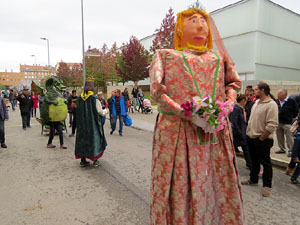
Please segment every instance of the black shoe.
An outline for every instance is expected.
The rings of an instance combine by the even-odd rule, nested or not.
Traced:
[[[52,144],[47,144],[47,148],[56,148],[56,146]]]
[[[26,126],[29,128],[31,128],[31,126],[29,125]]]
[[[275,152],[277,154],[282,154],[287,152],[281,149]]]
[[[289,152],[287,156],[290,157],[292,157],[292,152]]]
[[[26,127],[23,127],[23,130],[26,130]]]
[[[293,184],[300,185],[300,183],[297,179],[293,180],[291,178],[291,183]]]
[[[95,168],[99,166],[100,164],[101,163],[97,160],[93,162],[93,167],[95,167]]]
[[[7,145],[4,143],[2,143],[1,146],[1,148],[7,148]]]
[[[111,136],[113,133],[113,131],[111,131],[110,134]]]
[[[123,136],[122,133],[119,133],[119,136]]]
[[[80,163],[80,167],[84,167],[89,166],[90,163],[86,161],[81,161]]]

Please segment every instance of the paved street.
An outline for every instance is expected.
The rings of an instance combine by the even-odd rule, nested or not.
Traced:
[[[110,135],[108,119],[105,126],[105,133],[109,144],[98,168],[79,168],[79,160],[74,159],[74,146],[75,138],[70,138],[65,133],[64,137],[68,150],[54,149],[47,149],[46,144],[49,136],[40,134],[41,126],[33,119],[32,124],[32,129],[22,130],[19,111],[10,112],[10,121],[6,123],[6,136],[8,149],[0,149],[0,225],[16,225],[20,224],[37,225],[44,224],[54,225],[58,224],[69,225],[85,224],[94,225],[103,225],[118,224],[122,225],[141,224],[148,224],[149,212],[149,197],[151,158],[152,132],[125,127],[124,136],[120,138],[117,133]],[[300,187],[289,183],[289,177],[285,175],[283,171],[274,168],[274,185],[271,197],[263,198],[260,194],[261,182],[259,187],[243,187],[243,195],[247,224],[252,225],[295,225],[300,224],[299,217],[299,199]],[[147,123],[148,129],[154,121],[156,115],[143,115],[133,114],[132,119],[140,124]],[[239,168],[242,179],[248,179],[248,172],[245,168],[244,160],[239,160]],[[54,143],[59,146],[58,136],[55,136]]]

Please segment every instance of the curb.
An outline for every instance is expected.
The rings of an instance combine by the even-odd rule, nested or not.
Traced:
[[[287,168],[289,163],[286,162],[282,160],[274,158],[272,159],[271,157],[271,160],[272,166],[279,167],[277,168],[285,169]],[[241,151],[240,153],[236,153],[236,156],[242,159],[244,159],[243,153]]]
[[[138,124],[134,124],[134,122],[130,127],[134,129],[139,130],[150,132],[153,132],[154,128],[154,125],[150,125],[150,124],[139,121]],[[274,158],[271,158],[271,161],[272,165],[281,169],[285,169],[287,168],[289,163],[286,162],[282,160]],[[237,157],[244,159],[242,151],[241,153],[236,153]],[[147,126],[149,128],[145,128],[145,126],[143,126],[143,124]],[[138,125],[139,124],[141,125]]]

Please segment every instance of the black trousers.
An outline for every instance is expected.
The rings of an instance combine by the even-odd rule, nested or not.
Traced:
[[[5,143],[5,125],[4,127],[5,121],[0,118],[0,143],[3,144]]]
[[[73,113],[69,113],[69,125],[72,126],[73,120],[73,116],[74,114]]]
[[[246,162],[246,166],[251,170],[252,166],[251,158],[249,150],[248,145],[243,145],[245,146],[241,146],[243,151],[244,158]],[[238,146],[237,146],[234,144],[235,151],[238,152]]]
[[[36,118],[36,108],[32,108],[31,110],[31,114],[32,118],[34,115]]]
[[[294,169],[296,167],[296,163],[294,162],[293,158],[291,158],[290,163],[288,165],[289,168]]]
[[[273,140],[271,139],[266,139],[263,141],[259,140],[258,138],[254,139],[247,137],[247,140],[251,159],[252,163],[252,166],[250,174],[250,180],[254,183],[258,183],[259,178],[260,166],[261,164],[263,167],[263,173],[262,177],[263,181],[263,187],[272,187],[272,178],[273,174],[271,161],[270,152],[271,147],[272,148],[273,144]]]
[[[76,121],[76,113],[73,114],[72,128],[72,134],[75,134],[77,124]]]
[[[25,113],[21,113],[22,120],[22,124],[23,128],[27,128],[25,127],[30,126],[31,111],[30,109],[30,111]]]
[[[55,130],[57,131],[59,135],[60,145],[63,145],[64,144],[63,139],[63,135],[61,122],[49,122],[50,129],[50,133],[48,141],[48,144],[52,144],[53,139],[55,134]]]

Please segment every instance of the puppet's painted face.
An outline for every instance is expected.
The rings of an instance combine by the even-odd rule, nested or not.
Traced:
[[[198,13],[196,13],[191,16],[185,17],[183,23],[183,37],[181,38],[180,45],[183,46],[187,46],[188,42],[190,45],[197,46],[205,46],[208,37],[209,31],[208,25],[206,21],[205,17]]]

